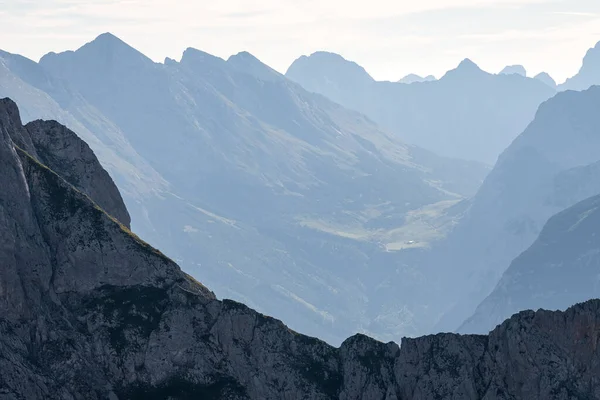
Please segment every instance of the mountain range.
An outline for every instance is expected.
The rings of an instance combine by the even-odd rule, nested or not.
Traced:
[[[285,319],[289,325],[337,344],[352,332],[369,332],[379,337],[418,334],[408,315],[397,310],[381,310],[372,299],[391,274],[412,277],[412,269],[398,266],[393,251],[425,245],[441,236],[453,225],[453,217],[444,211],[451,205],[474,194],[489,170],[484,164],[445,158],[401,141],[397,135],[382,130],[364,115],[344,108],[319,95],[308,92],[245,52],[224,60],[195,49],[187,49],[180,60],[155,63],[111,34],[104,34],[77,50],[44,56],[39,63],[3,52],[0,94],[13,97],[23,109],[24,119],[53,118],[80,132],[115,180],[131,213],[132,227],[140,236],[178,261],[184,269],[211,287],[220,296],[244,302],[269,315]]]
[[[397,134],[405,141],[433,151],[437,154],[469,160],[475,160],[493,165],[499,156],[532,120],[539,105],[560,90],[583,90],[600,83],[600,43],[586,53],[580,72],[559,87],[548,74],[543,73],[527,79],[524,67],[517,65],[507,67],[497,75],[485,72],[469,59],[463,60],[456,69],[449,71],[437,81],[406,85],[400,83],[375,81],[362,67],[336,54],[320,52],[298,58],[288,69],[286,76],[310,91],[321,94],[349,108],[362,112],[383,127]]]
[[[414,74],[409,74],[404,77],[398,81],[399,83],[412,84],[410,83],[420,82],[435,81],[436,79],[433,75],[429,75],[424,77]]]
[[[600,195],[585,200],[552,217],[545,226],[534,244],[516,258],[505,272],[493,291],[478,307],[473,316],[460,327],[460,332],[488,332],[503,321],[504,317],[524,308],[531,309],[545,308],[563,310],[576,303],[598,297],[600,290],[600,281],[598,273],[600,265],[600,247],[598,227],[600,226]]]
[[[404,340],[401,347],[392,342],[384,344],[362,335],[352,336],[336,349],[316,339],[296,333],[279,322],[232,301],[218,301],[208,288],[181,271],[173,261],[138,237],[125,225],[129,214],[116,187],[91,150],[75,133],[55,122],[37,120],[22,126],[17,104],[6,98],[0,101],[0,223],[1,238],[0,255],[0,396],[7,399],[166,399],[416,399],[543,399],[596,398],[600,393],[597,344],[600,321],[600,300],[578,304],[565,312],[528,311],[517,314],[485,336],[446,334]],[[588,203],[578,211],[583,211],[594,204]],[[90,195],[100,195],[97,203]]]
[[[600,194],[599,173],[600,154],[597,150],[600,146],[600,86],[595,86],[585,91],[568,91],[560,93],[540,106],[535,118],[523,133],[506,149],[478,192],[465,207],[466,211],[450,235],[433,250],[429,262],[435,265],[446,261],[448,273],[439,276],[446,290],[454,290],[454,295],[447,295],[442,301],[447,305],[451,304],[450,298],[462,297],[445,316],[435,329],[453,331],[474,311],[474,307],[489,294],[506,270],[515,279],[515,268],[519,270],[520,285],[530,288],[531,280],[539,280],[540,286],[544,282],[541,276],[525,273],[520,254],[524,252],[540,254],[539,250],[526,249],[537,240],[545,242],[548,229],[543,227],[550,217],[589,197]],[[513,302],[517,309],[536,307],[538,303],[506,298],[501,301]],[[579,262],[575,256],[564,268],[565,283],[570,269],[576,267]],[[491,314],[487,316],[496,323],[511,313],[507,311],[497,316]],[[494,326],[493,322],[473,329],[478,332],[486,332]],[[560,303],[563,309],[572,304],[558,299],[554,302],[549,302],[547,307]],[[532,258],[527,258],[528,269],[547,261],[533,262]],[[576,294],[577,285],[565,285],[564,290]],[[552,287],[547,287],[547,296],[551,296]],[[584,279],[593,280],[595,275],[591,274]],[[518,255],[514,263],[517,267],[508,267]],[[560,230],[552,235],[563,235]],[[568,253],[576,248],[562,250]],[[481,312],[491,311],[480,307]],[[505,285],[504,278],[498,285]],[[469,331],[469,324],[462,331]],[[541,296],[539,291],[534,296]]]
[[[555,94],[555,90],[540,81],[515,74],[509,75],[496,75],[485,72],[469,59],[463,60],[456,69],[449,71],[438,80],[407,85],[399,83],[374,81],[363,69],[339,56],[321,53],[316,53],[308,57],[301,57],[292,64],[286,73],[287,77],[303,86],[307,90],[321,94],[349,108],[362,112],[383,127],[395,133],[405,141],[446,156],[469,160],[474,160],[493,165],[499,155],[532,119],[539,104]]]
[[[536,107],[556,90],[540,77],[526,78],[518,74],[487,74],[468,59],[437,81],[410,83],[377,82],[361,67],[334,54],[322,52],[297,60],[284,77],[245,51],[225,60],[189,47],[180,59],[156,63],[111,34],[104,34],[75,51],[47,54],[37,63],[15,54],[0,52],[0,94],[17,100],[24,120],[55,119],[77,132],[89,145],[123,194],[121,212],[111,212],[122,224],[175,259],[189,273],[214,290],[218,297],[239,300],[304,332],[337,344],[356,331],[385,340],[439,331],[453,331],[463,324],[460,331],[484,333],[519,309],[540,307],[543,303],[509,300],[517,295],[493,295],[494,305],[483,302],[474,316],[469,318],[502,277],[502,287],[527,285],[509,264],[536,241],[549,217],[600,191],[596,183],[599,89],[562,92],[541,104],[528,126],[524,110]],[[463,140],[479,154],[513,138],[505,124],[527,126],[502,154],[491,173],[484,163],[444,157],[402,141],[407,132],[424,140],[429,123],[444,126],[448,136],[430,131],[435,146],[448,155],[444,137],[459,147]],[[405,115],[411,129],[381,128],[386,123],[341,105],[362,91],[383,92],[387,97],[375,97],[387,107],[403,110],[409,101],[414,112]],[[582,69],[573,81],[594,82],[595,46],[586,57]],[[34,157],[68,179],[68,171],[41,153]],[[565,310],[572,298],[573,284],[559,306]],[[304,70],[302,86],[287,78]],[[312,91],[323,84],[332,100]],[[106,210],[102,194],[88,193]],[[487,132],[475,141],[462,134]],[[426,123],[411,119],[420,112]]]

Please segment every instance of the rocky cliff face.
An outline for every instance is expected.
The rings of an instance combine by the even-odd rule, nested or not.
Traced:
[[[64,174],[86,185],[77,188],[40,161],[39,156],[51,161],[64,157],[63,168],[79,165],[73,158],[86,158],[87,148],[81,145],[68,152],[46,146],[47,153],[34,145],[52,136],[57,125],[38,123],[34,141],[20,122],[16,105],[5,99],[0,104],[0,257],[0,399],[388,399],[548,399],[597,398],[600,394],[599,371],[600,300],[578,305],[565,312],[524,312],[511,318],[487,336],[463,336],[447,334],[404,340],[402,347],[392,343],[384,344],[360,335],[347,339],[339,349],[289,330],[280,322],[232,301],[218,301],[210,291],[181,271],[177,265],[134,235],[88,196],[90,182],[111,186],[110,181],[84,179],[71,169]],[[80,171],[97,171],[98,163],[92,168],[84,168]]]

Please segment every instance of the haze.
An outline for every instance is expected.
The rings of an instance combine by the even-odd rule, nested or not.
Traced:
[[[466,57],[473,59],[482,69],[498,73],[506,64],[523,64],[531,77],[543,70],[560,82],[576,73],[580,65],[580,57],[600,36],[600,2],[595,0],[453,0],[396,1],[376,0],[366,2],[333,0],[317,1],[265,0],[248,2],[240,0],[206,1],[178,1],[175,7],[165,0],[93,1],[54,0],[34,1],[0,1],[2,48],[37,60],[50,49],[59,51],[76,48],[101,32],[110,31],[156,61],[162,61],[166,56],[178,59],[185,48],[192,46],[222,57],[246,50],[282,73],[299,54],[309,54],[318,50],[333,51],[360,64],[377,80],[397,80],[410,73],[440,76]]]

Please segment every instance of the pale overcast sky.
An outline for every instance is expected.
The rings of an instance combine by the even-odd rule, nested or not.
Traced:
[[[379,80],[396,80],[409,73],[441,75],[467,57],[489,72],[497,72],[506,64],[523,64],[531,75],[547,70],[558,82],[575,74],[586,51],[600,40],[600,0],[349,0],[122,0],[0,0],[0,49],[21,54],[36,60],[49,51],[60,51],[77,48],[102,32],[111,32],[155,60],[162,61],[165,56],[178,59],[185,48],[194,47],[225,58],[242,50],[250,52],[277,70],[284,72],[292,61],[299,56],[321,50],[336,52],[364,66],[369,73]]]

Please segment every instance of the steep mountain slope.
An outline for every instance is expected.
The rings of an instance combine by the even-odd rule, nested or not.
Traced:
[[[38,64],[21,56],[0,51],[0,95],[12,98],[19,103],[24,121],[31,121],[42,118],[55,120],[75,130],[90,146],[113,177],[120,189],[138,227],[144,225],[146,238],[155,241],[154,231],[145,215],[143,202],[168,189],[167,183],[132,147],[118,127],[89,103],[75,90],[64,81],[52,76]]]
[[[534,78],[544,83],[550,87],[556,89],[557,85],[555,80],[547,73],[546,72],[542,72],[538,74],[534,77]]]
[[[583,201],[552,217],[545,226],[534,244],[513,261],[494,290],[478,307],[474,315],[461,326],[460,331],[469,333],[488,332],[517,310],[524,309],[565,309],[571,305],[598,296],[600,292],[600,282],[599,278],[600,266],[600,195]],[[596,164],[596,173],[600,172]],[[594,177],[597,182],[598,174]]]
[[[365,114],[382,126],[397,134],[404,140],[442,155],[494,164],[498,156],[527,125],[532,119],[539,104],[555,94],[555,90],[537,80],[517,75],[495,75],[484,72],[468,59],[437,81],[406,85],[399,83],[373,81],[359,66],[335,56],[336,63],[329,62],[333,54],[324,59],[320,52],[308,57],[304,56],[297,60],[289,67],[286,76],[310,91],[322,94],[334,101]],[[350,80],[350,73],[335,71],[351,71],[356,72]]]
[[[165,186],[164,180],[135,152],[120,130],[111,121],[88,102],[72,87],[66,81],[58,79],[47,72],[38,64],[22,56],[0,51],[0,95],[12,98],[20,104],[23,120],[30,121],[41,118],[54,119],[76,130],[90,145],[115,177],[121,189],[133,196],[140,192],[148,192]]]
[[[567,79],[567,81],[559,86],[559,90],[584,90],[594,85],[600,85],[600,41],[594,47],[588,50],[583,60],[582,66],[577,74],[571,78]]]
[[[240,53],[226,61],[194,49],[188,49],[180,60],[158,65],[111,34],[103,34],[77,51],[47,55],[20,75],[14,66],[11,73],[38,93],[45,87],[27,76],[28,70],[36,68],[69,90],[68,110],[81,103],[110,123],[112,135],[92,134],[102,145],[90,147],[120,149],[113,139],[118,136],[133,155],[117,154],[119,160],[141,160],[123,171],[99,150],[98,155],[121,187],[119,176],[142,169],[141,164],[156,174],[155,184],[144,191],[124,186],[123,196],[132,213],[132,226],[139,234],[177,260],[189,272],[208,284],[220,296],[236,299],[336,344],[353,331],[371,332],[385,338],[418,333],[409,315],[398,314],[397,310],[381,310],[369,300],[379,292],[378,287],[392,275],[405,276],[408,283],[413,273],[398,266],[391,250],[423,246],[445,234],[454,219],[443,210],[464,197],[474,193],[488,170],[478,163],[446,159],[419,148],[405,144],[363,116],[304,90],[247,53]],[[33,96],[20,96],[34,108]],[[446,225],[439,227],[430,223],[441,218]],[[409,284],[403,298],[412,298]],[[384,318],[387,324],[373,322]]]
[[[455,292],[443,299],[445,305],[452,305],[448,298],[462,298],[437,328],[445,330],[454,330],[471,315],[475,308],[491,291],[513,259],[530,246],[538,236],[549,217],[582,200],[600,193],[600,170],[597,165],[600,160],[600,86],[581,92],[563,92],[541,105],[534,120],[501,156],[498,162],[471,203],[463,218],[449,237],[431,255],[438,258],[434,263],[446,263],[445,273],[440,277],[446,287],[455,288]]]
[[[516,315],[487,336],[438,335],[404,341],[401,349],[395,343],[382,344],[359,334],[346,340],[339,349],[291,331],[278,321],[259,314],[236,302],[216,300],[210,291],[184,273],[173,262],[138,238],[93,202],[85,193],[98,192],[97,185],[116,190],[107,174],[89,182],[82,178],[78,158],[84,155],[97,170],[100,166],[81,142],[77,151],[62,154],[46,153],[70,161],[69,177],[87,183],[78,190],[34,157],[38,150],[33,142],[46,143],[44,122],[31,132],[21,125],[16,104],[4,99],[0,103],[0,209],[0,261],[0,396],[9,399],[132,399],[195,399],[430,399],[595,398],[600,394],[597,341],[600,322],[600,301],[592,301],[572,307],[566,313],[526,312]],[[75,144],[79,140],[63,128],[58,136]]]

